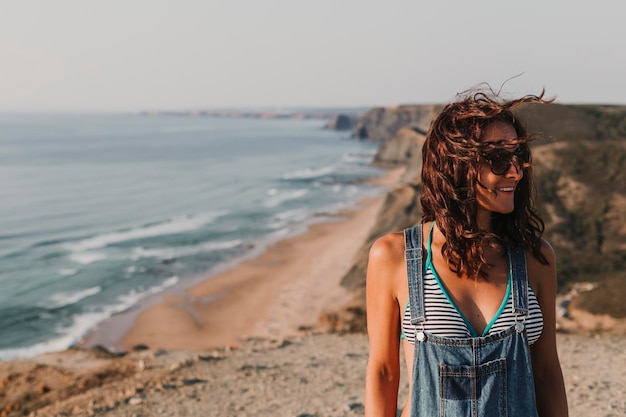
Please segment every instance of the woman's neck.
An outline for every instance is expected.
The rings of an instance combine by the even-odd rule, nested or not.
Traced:
[[[479,207],[477,214],[477,225],[480,230],[486,232],[492,232],[492,212],[483,208]]]

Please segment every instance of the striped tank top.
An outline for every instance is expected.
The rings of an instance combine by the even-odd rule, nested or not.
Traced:
[[[496,333],[509,328],[515,324],[511,286],[511,274],[509,273],[506,292],[500,307],[495,316],[480,336],[476,333],[469,322],[455,305],[446,290],[432,264],[431,253],[432,225],[428,238],[428,251],[423,278],[424,282],[424,300],[426,321],[419,325],[419,330],[423,328],[425,332],[443,337],[456,338],[463,338],[483,336]],[[536,342],[540,336],[543,329],[543,318],[538,301],[531,287],[528,285],[529,311],[525,323],[529,344]],[[415,336],[418,326],[412,325],[410,321],[411,317],[408,301],[402,317],[402,332],[401,337],[408,340],[411,344],[415,344]]]

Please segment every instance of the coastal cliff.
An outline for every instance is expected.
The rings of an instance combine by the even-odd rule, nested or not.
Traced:
[[[406,127],[410,127],[424,133],[428,130],[429,125],[434,116],[442,109],[442,105],[432,105],[404,105],[386,108],[380,107],[372,109],[360,118],[357,122],[353,130],[353,136],[359,139],[383,142],[387,140],[400,129]]]
[[[533,143],[533,162],[540,213],[546,224],[545,238],[553,245],[557,254],[559,291],[566,298],[571,291],[577,294],[571,306],[593,314],[607,315],[614,318],[626,318],[626,310],[620,296],[626,289],[626,197],[626,106],[552,105],[527,105],[520,108],[516,114],[526,122],[529,133],[538,132],[540,139]],[[359,137],[361,129],[369,135],[383,140],[375,159],[376,164],[388,167],[406,166],[406,172],[399,184],[388,194],[375,226],[357,255],[353,266],[342,280],[342,285],[354,292],[354,301],[350,306],[351,316],[361,320],[346,327],[365,331],[365,276],[369,248],[378,237],[390,232],[399,231],[420,221],[419,196],[421,192],[421,147],[425,139],[422,129],[414,129],[416,125],[425,126],[429,124],[438,107],[417,105],[373,110],[364,116],[356,125],[354,135]],[[578,295],[578,283],[588,283],[591,290]],[[407,122],[405,126],[400,126],[401,121]],[[361,314],[353,314],[361,309]]]

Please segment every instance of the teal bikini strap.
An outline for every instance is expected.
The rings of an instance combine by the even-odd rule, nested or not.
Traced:
[[[432,243],[432,239],[435,222],[433,221],[431,224],[427,240],[427,252],[426,267],[431,266],[432,268],[432,258],[431,254],[432,250],[431,249]]]

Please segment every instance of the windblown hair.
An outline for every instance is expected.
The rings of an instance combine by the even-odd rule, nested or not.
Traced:
[[[471,91],[461,94],[459,100],[447,105],[432,123],[422,150],[423,161],[422,176],[423,190],[420,200],[423,212],[423,221],[435,221],[447,241],[441,251],[450,269],[460,276],[464,274],[471,277],[486,276],[485,268],[489,265],[485,258],[483,248],[487,245],[498,247],[522,247],[528,250],[543,264],[548,264],[547,260],[540,252],[544,223],[537,213],[535,206],[535,190],[531,166],[523,168],[523,177],[517,185],[514,197],[514,211],[508,214],[492,213],[492,233],[480,230],[477,224],[478,205],[476,195],[478,176],[479,148],[486,146],[482,141],[485,129],[494,123],[501,122],[513,126],[519,139],[487,145],[517,145],[530,153],[528,142],[535,138],[527,136],[525,127],[511,111],[523,103],[550,103],[555,99],[543,100],[544,90],[539,96],[529,95],[510,101],[501,100],[495,92]]]

